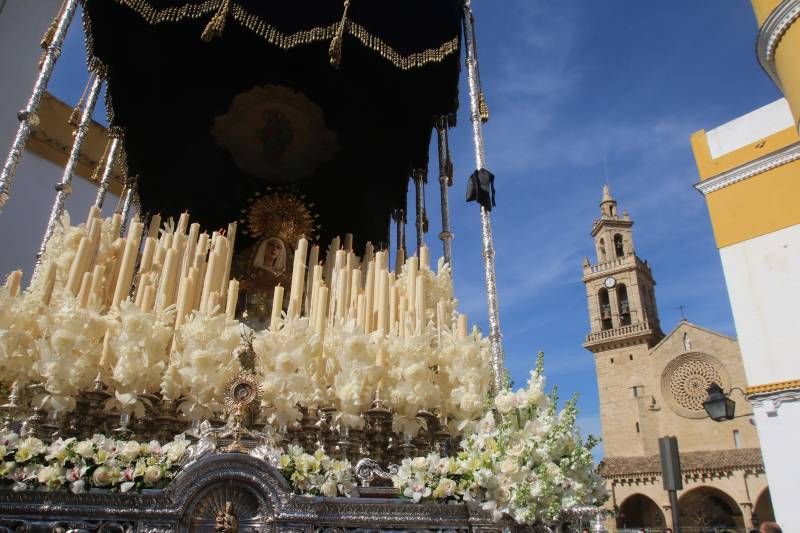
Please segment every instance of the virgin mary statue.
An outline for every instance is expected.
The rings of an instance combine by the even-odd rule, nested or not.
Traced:
[[[259,329],[266,326],[271,312],[275,286],[280,284],[288,289],[291,276],[288,265],[292,264],[293,255],[299,239],[304,236],[310,238],[315,229],[314,217],[304,203],[294,195],[283,192],[276,192],[253,200],[245,219],[246,231],[257,240],[255,244],[239,254],[236,263],[236,275],[240,280],[240,299],[247,314],[245,320],[252,327]],[[285,290],[282,308],[287,309],[289,291]]]

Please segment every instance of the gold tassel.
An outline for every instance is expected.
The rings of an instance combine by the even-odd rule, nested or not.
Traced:
[[[482,124],[488,122],[489,118],[489,111],[485,96],[483,92],[479,92],[479,112]]]
[[[225,27],[226,21],[230,11],[231,0],[222,0],[219,8],[213,16],[201,34],[201,39],[205,42],[209,42],[215,38],[220,37]]]
[[[344,0],[343,9],[343,14],[335,35],[331,41],[329,48],[329,60],[331,65],[335,68],[339,68],[341,62],[343,38],[347,22],[347,15],[350,4],[350,0]]]

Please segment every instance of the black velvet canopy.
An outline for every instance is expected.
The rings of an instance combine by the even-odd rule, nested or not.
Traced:
[[[275,184],[305,194],[319,216],[322,240],[351,231],[359,241],[385,242],[391,209],[404,206],[410,169],[426,167],[434,117],[454,113],[457,106],[462,0],[352,0],[343,19],[344,4],[338,0],[296,0],[288,2],[261,0],[84,0],[84,14],[90,60],[107,68],[113,124],[123,128],[130,175],[137,176],[143,211],[174,216],[186,209],[205,226],[214,230],[239,217],[251,195]],[[344,19],[340,65],[332,67],[330,47]],[[213,17],[224,20],[224,30],[207,42],[201,38]]]

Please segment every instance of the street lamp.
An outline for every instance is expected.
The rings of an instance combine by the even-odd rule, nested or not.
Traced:
[[[707,389],[708,397],[703,403],[704,409],[712,420],[719,422],[733,419],[735,411],[735,401],[731,399],[725,394],[720,386],[716,383],[711,383]]]

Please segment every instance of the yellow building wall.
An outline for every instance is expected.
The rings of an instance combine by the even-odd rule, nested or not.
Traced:
[[[800,159],[707,194],[706,198],[717,246],[721,248],[776,231],[800,223],[800,207],[798,203],[800,196]]]
[[[721,248],[800,223],[800,159],[769,170],[707,194],[706,199],[717,247]],[[711,157],[706,132],[701,129],[690,137],[701,182],[761,158],[800,141],[800,134],[791,127],[738,149],[722,155],[715,159]]]
[[[774,56],[775,70],[780,81],[780,88],[789,103],[796,125],[800,125],[800,24],[796,19],[785,31],[778,42]],[[774,10],[781,4],[781,0],[751,0],[757,22],[760,28]]]

